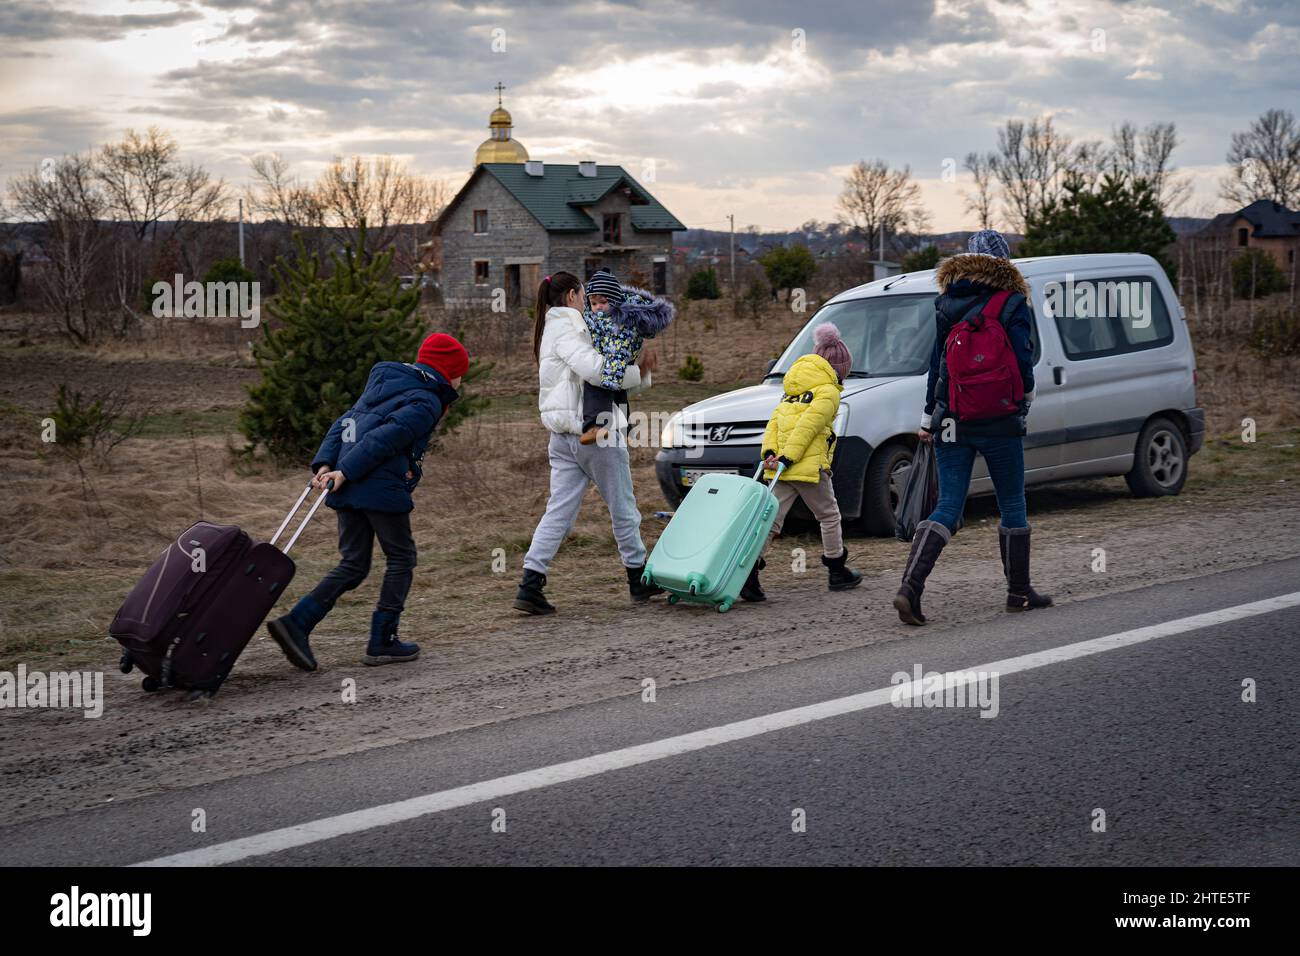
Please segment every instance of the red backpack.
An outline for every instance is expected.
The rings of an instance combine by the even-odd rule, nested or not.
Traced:
[[[1001,417],[1015,413],[1024,396],[1023,382],[1014,350],[999,317],[1012,292],[1002,290],[992,295],[977,315],[963,319],[954,325],[946,339],[945,358],[948,376],[948,409],[959,422],[976,421]]]

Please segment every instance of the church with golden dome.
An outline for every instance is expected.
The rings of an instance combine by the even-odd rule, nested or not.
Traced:
[[[524,146],[512,137],[513,122],[511,115],[502,105],[502,93],[504,86],[499,81],[496,87],[498,98],[498,106],[490,115],[489,122],[490,136],[477,149],[475,156],[475,166],[487,163],[526,163],[530,158]]]
[[[597,164],[593,159],[574,163],[554,163],[531,159],[525,147],[513,138],[513,119],[502,103],[503,84],[496,83],[498,102],[489,119],[490,137],[477,148],[470,177],[435,220],[427,251],[427,268],[435,276],[446,304],[518,308],[530,302],[543,276],[565,269],[587,280],[598,269],[610,269],[626,284],[641,287],[661,296],[673,294],[671,265],[673,233],[687,228],[622,166]]]

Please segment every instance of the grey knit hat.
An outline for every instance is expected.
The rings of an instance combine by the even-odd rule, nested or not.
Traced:
[[[968,241],[968,253],[988,255],[1005,259],[1010,259],[1010,250],[1007,241],[999,232],[989,229],[978,231],[971,235]]]

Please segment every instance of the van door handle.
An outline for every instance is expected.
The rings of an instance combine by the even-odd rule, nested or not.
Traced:
[[[1053,380],[1056,385],[1063,385],[1065,380],[1064,369],[1060,366],[1053,367]]]

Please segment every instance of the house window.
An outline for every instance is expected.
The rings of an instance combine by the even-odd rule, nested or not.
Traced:
[[[473,211],[473,231],[475,235],[488,233],[488,211],[485,209],[477,209]]]
[[[595,273],[602,268],[602,261],[597,258],[588,258],[584,260],[584,282],[589,281]]]
[[[667,264],[666,260],[655,260],[653,263],[653,283],[652,292],[656,295],[665,295],[667,291]]]
[[[474,274],[474,285],[487,285],[489,282],[489,260],[476,260],[473,262]]]
[[[610,244],[622,244],[621,231],[621,214],[615,213],[606,213],[603,217],[603,238],[605,243]]]
[[[1248,246],[1249,229],[1245,228],[1239,228],[1237,231],[1238,246],[1243,247]]]

